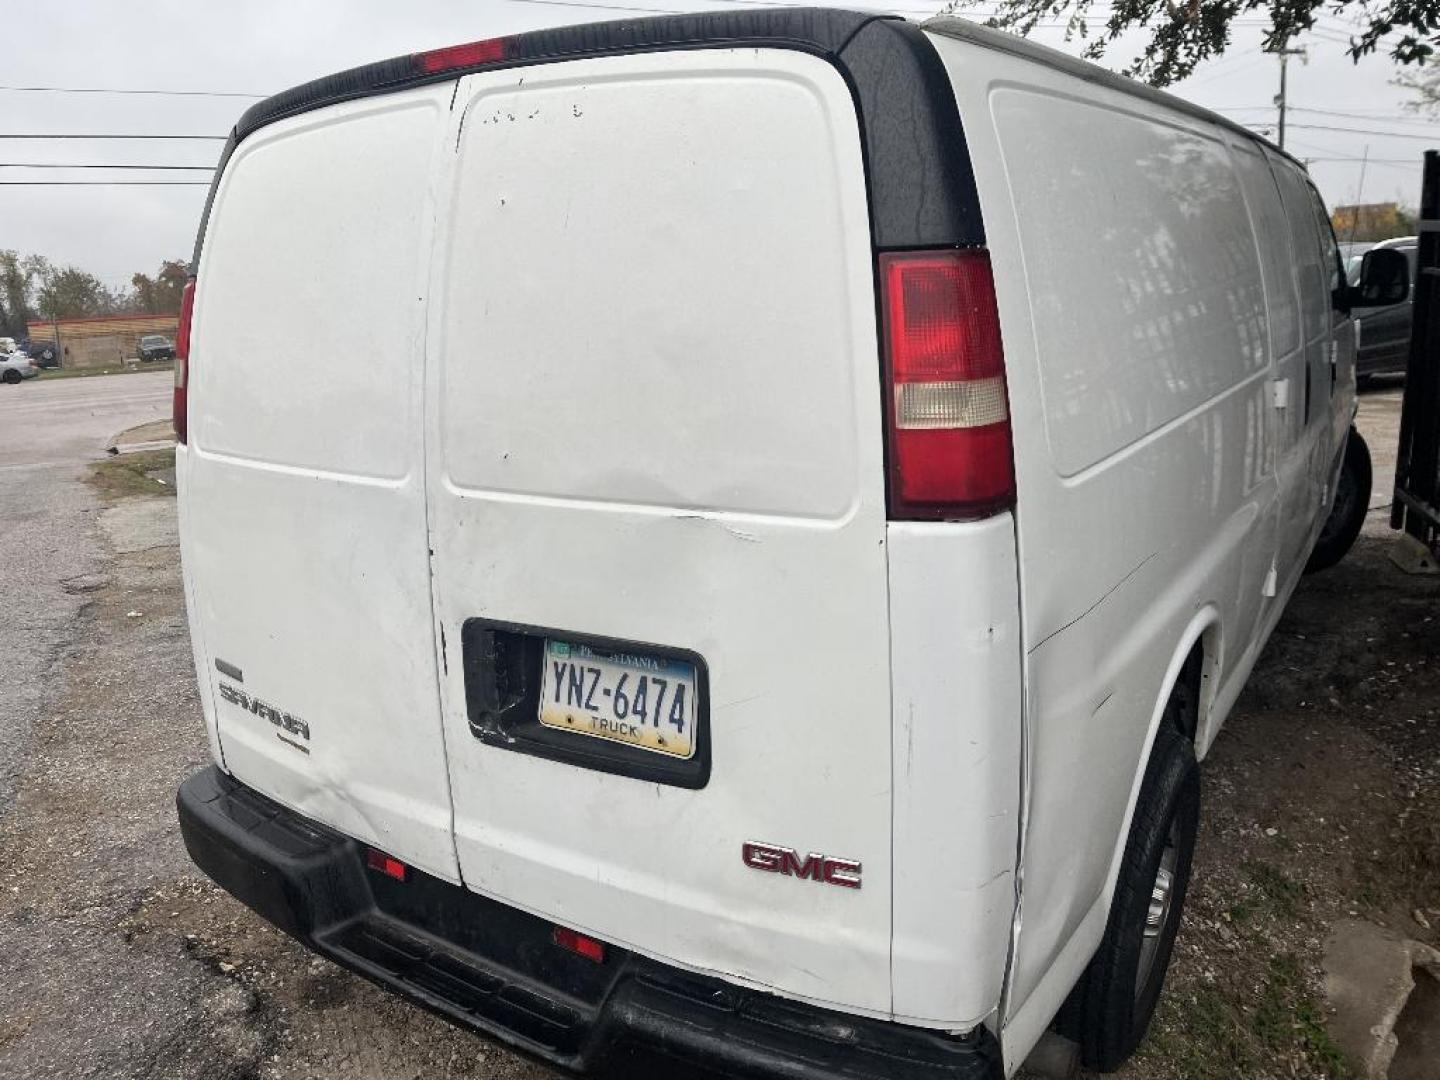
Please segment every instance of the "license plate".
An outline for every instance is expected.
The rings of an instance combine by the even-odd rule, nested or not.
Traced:
[[[693,664],[673,658],[598,649],[561,640],[546,639],[539,719],[544,726],[623,743],[686,760],[695,754],[696,672]]]

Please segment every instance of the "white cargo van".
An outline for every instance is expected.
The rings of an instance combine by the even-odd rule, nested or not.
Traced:
[[[195,655],[215,764],[180,789],[180,816],[191,855],[221,885],[321,954],[460,1022],[559,1066],[586,1071],[652,1056],[786,1077],[994,1077],[1013,1072],[1052,1022],[1099,1068],[1115,1067],[1138,1043],[1158,995],[1185,893],[1200,801],[1198,767],[1314,548],[1342,470],[1349,493],[1314,562],[1339,559],[1364,515],[1364,448],[1352,434],[1354,338],[1335,245],[1320,199],[1296,162],[1222,118],[1060,55],[950,18],[919,25],[871,14],[790,9],[614,22],[478,42],[373,64],[288,91],[251,109],[233,133],[206,212],[180,333],[176,399],[182,550]]]

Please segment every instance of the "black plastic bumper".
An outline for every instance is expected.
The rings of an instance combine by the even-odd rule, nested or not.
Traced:
[[[403,883],[366,869],[362,845],[284,808],[211,767],[186,780],[177,797],[182,834],[193,860],[214,880],[269,921],[326,957],[459,1023],[563,1069],[587,1072],[680,1076],[706,1073],[752,1077],[929,1080],[1002,1077],[999,1045],[986,1030],[959,1038],[824,1010],[682,972],[608,945],[601,964],[556,947],[551,923],[410,869]]]

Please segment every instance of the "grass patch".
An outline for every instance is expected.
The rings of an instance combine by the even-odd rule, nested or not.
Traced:
[[[1298,1052],[1317,1073],[1339,1080],[1346,1075],[1343,1057],[1326,1029],[1322,1010],[1310,993],[1298,961],[1292,953],[1271,957],[1265,985],[1252,1015],[1252,1027],[1264,1047],[1273,1053],[1287,1056]]]
[[[173,370],[173,363],[168,361],[128,365],[117,365],[98,368],[57,368],[43,369],[38,377],[37,381],[101,376]]]
[[[173,497],[175,493],[174,482],[168,479],[163,484],[151,474],[174,467],[175,450],[167,448],[114,456],[92,464],[89,481],[103,496],[114,499],[132,496],[156,495]]]
[[[1266,863],[1255,860],[1244,860],[1241,865],[1242,870],[1270,911],[1279,918],[1292,919],[1298,916],[1305,893],[1303,885],[1290,879],[1282,872]]]
[[[1245,983],[1235,985],[1230,992],[1213,983],[1163,994],[1149,1033],[1136,1058],[1152,1065],[1154,1072],[1184,1080],[1230,1080],[1262,1074],[1278,1063],[1289,1063],[1289,1075],[1321,1076],[1341,1080],[1348,1076],[1342,1056],[1325,1027],[1323,1011],[1312,994],[1297,958],[1291,952],[1271,957],[1263,972],[1263,986],[1258,999]],[[1135,1074],[1148,1075],[1150,1071],[1142,1068]]]
[[[1158,1069],[1184,1080],[1230,1080],[1255,1074],[1257,1063],[1252,1037],[1239,1012],[1216,985],[1202,985],[1188,993],[1167,993],[1163,995],[1149,1033],[1137,1054],[1138,1060],[1153,1062]]]

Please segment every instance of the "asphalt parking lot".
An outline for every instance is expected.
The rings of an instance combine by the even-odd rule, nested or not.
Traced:
[[[181,596],[173,498],[161,474],[125,488],[94,484],[89,471],[109,435],[167,412],[170,376],[161,374],[0,387],[0,612],[7,657],[0,700],[0,1076],[157,1078],[440,1077],[534,1080],[555,1075],[435,1019],[307,953],[209,884],[188,862],[174,821],[173,790],[207,758]],[[1361,422],[1376,456],[1375,512],[1353,556],[1303,584],[1205,768],[1205,808],[1196,884],[1155,1032],[1124,1075],[1138,1078],[1338,1076],[1320,999],[1319,958],[1330,926],[1356,916],[1434,943],[1440,910],[1439,720],[1440,582],[1404,576],[1389,563],[1385,514],[1400,393],[1391,386],[1365,396]]]

